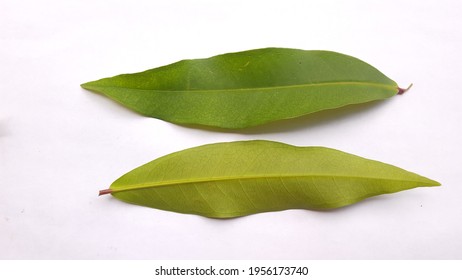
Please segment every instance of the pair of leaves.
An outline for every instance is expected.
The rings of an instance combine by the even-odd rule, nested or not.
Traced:
[[[102,190],[101,194],[111,193],[115,197],[126,202],[175,212],[195,214],[216,218],[230,218],[262,212],[292,209],[329,209],[345,206],[375,195],[396,192],[422,186],[439,186],[437,182],[388,164],[363,158],[333,149],[321,147],[298,147],[272,141],[255,140],[236,142],[211,144],[185,150],[162,157],[137,168],[117,179],[108,190]]]
[[[134,74],[126,74],[82,84],[83,88],[102,93],[133,110],[144,115],[180,124],[195,124],[234,129],[254,126],[282,119],[292,118],[327,109],[388,98],[402,91],[395,82],[370,65],[353,57],[329,51],[312,51],[278,48],[267,48],[220,55],[205,59],[184,60],[165,66]]]
[[[269,141],[248,141],[206,145],[171,154],[153,161],[131,171],[114,182],[109,189],[101,191],[100,195],[110,193],[118,199],[131,203],[183,213],[189,213],[218,218],[228,218],[263,212],[297,208],[306,209],[330,209],[348,205],[371,196],[399,191],[421,186],[438,186],[437,182],[393,166],[324,147],[297,147]],[[180,124],[196,124],[234,129],[254,126],[282,119],[292,118],[322,110],[387,98],[405,91],[379,71],[361,60],[334,52],[269,48],[221,55],[205,59],[187,60],[139,73],[122,75],[82,84],[83,88],[102,93],[141,114]]]

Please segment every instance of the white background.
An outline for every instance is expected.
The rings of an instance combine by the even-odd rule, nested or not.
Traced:
[[[424,1],[129,1],[26,1],[0,0],[0,259],[462,259],[462,188],[460,184],[462,100],[460,87],[462,36],[461,2],[445,0]],[[118,74],[142,71],[187,58],[200,58],[225,53],[269,46],[332,50],[352,55],[372,64],[403,87],[414,82],[414,87],[404,95],[371,104],[352,106],[240,131],[213,131],[180,126],[138,115],[103,96],[81,89],[81,83]],[[395,165],[439,181],[444,185],[438,188],[419,188],[395,194],[376,197],[339,210],[320,212],[297,210],[258,214],[230,220],[219,220],[158,210],[126,204],[108,196],[97,197],[98,190],[106,188],[121,175],[138,166],[166,154],[186,148],[208,143],[247,139],[268,139],[303,146],[326,146]]]

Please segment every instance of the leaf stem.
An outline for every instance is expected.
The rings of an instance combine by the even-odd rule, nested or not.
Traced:
[[[110,189],[103,189],[105,190],[100,190],[99,192],[99,196],[109,194],[113,193],[112,192],[112,190]]]
[[[398,91],[399,90],[397,94],[401,95],[408,91],[413,85],[412,83],[408,86],[409,87],[405,89],[398,87]]]

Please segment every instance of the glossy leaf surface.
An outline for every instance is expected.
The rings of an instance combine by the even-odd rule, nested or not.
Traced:
[[[189,149],[167,155],[137,168],[122,176],[111,185],[109,190],[101,191],[101,194],[110,193],[116,198],[131,203],[175,212],[196,214],[217,218],[230,218],[262,212],[292,209],[329,209],[345,206],[376,195],[396,192],[421,186],[439,186],[438,182],[387,164],[363,158],[336,150],[322,147],[298,147],[276,142],[258,140],[212,144]]]
[[[353,57],[329,51],[312,51],[278,48],[267,48],[234,53],[229,53],[205,59],[184,60],[165,66],[138,73],[121,75],[83,84],[83,88],[102,93],[127,107],[144,115],[180,124],[197,124],[227,128],[242,128],[254,126],[282,119],[292,118],[322,110],[387,98],[397,94],[400,90],[395,82],[370,65]]]

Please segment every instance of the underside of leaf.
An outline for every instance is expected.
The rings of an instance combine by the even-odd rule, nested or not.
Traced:
[[[175,212],[195,214],[217,218],[230,218],[263,212],[293,209],[310,209],[315,210],[336,208],[352,204],[372,196],[400,191],[422,186],[439,186],[438,182],[387,164],[363,158],[332,149],[320,147],[298,147],[270,141],[243,141],[236,142],[212,144],[189,149],[168,155],[136,168],[115,181],[108,190],[103,190],[101,194],[111,193],[116,198],[131,203]]]

